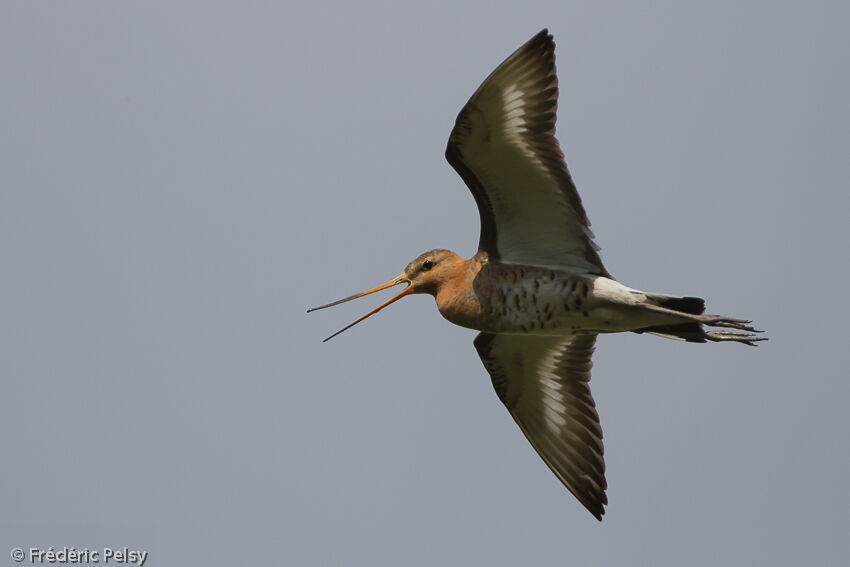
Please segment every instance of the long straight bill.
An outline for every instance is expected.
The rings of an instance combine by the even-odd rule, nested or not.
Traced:
[[[307,313],[341,304],[367,295],[381,291],[390,287],[404,283],[409,284],[406,288],[393,297],[340,330],[323,340],[323,342],[326,342],[396,301],[409,294],[412,290],[411,281],[403,274],[398,277],[372,288],[337,301],[318,307],[308,309]]]

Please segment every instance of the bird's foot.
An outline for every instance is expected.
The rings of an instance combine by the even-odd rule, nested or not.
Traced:
[[[752,346],[757,346],[755,342],[769,340],[765,337],[758,337],[751,333],[741,333],[730,331],[705,331],[705,338],[708,340],[717,342],[726,341],[731,341],[738,342]]]
[[[700,317],[700,322],[706,325],[717,327],[733,328],[752,333],[760,333],[762,332],[748,325],[753,321],[722,316],[710,315],[704,315]]]

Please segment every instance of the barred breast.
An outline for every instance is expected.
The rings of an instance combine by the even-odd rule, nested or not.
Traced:
[[[471,284],[441,291],[438,303],[442,315],[451,322],[466,327],[494,333],[558,335],[571,334],[591,328],[589,301],[593,283],[589,276],[536,267],[498,264],[485,264],[471,279]]]

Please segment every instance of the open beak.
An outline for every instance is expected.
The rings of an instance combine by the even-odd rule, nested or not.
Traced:
[[[397,277],[377,286],[337,301],[318,307],[308,309],[307,313],[333,306],[371,294],[381,291],[390,287],[404,283],[409,285],[399,293],[393,297],[340,330],[323,340],[324,343],[360,322],[381,310],[394,302],[411,293],[413,288],[412,283],[403,273]]]

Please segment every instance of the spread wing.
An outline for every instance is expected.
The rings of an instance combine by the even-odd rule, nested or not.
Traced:
[[[589,386],[591,363],[596,334],[563,336],[502,335],[479,333],[474,343],[484,365],[491,376],[495,390],[529,441],[548,466],[577,499],[600,521],[607,504],[605,470],[601,427]]]
[[[565,267],[608,276],[599,256],[582,203],[568,171],[558,141],[554,138],[558,92],[553,39],[544,29],[514,53],[487,78],[459,113],[446,150],[446,158],[472,191],[482,220],[479,250],[487,252],[491,259],[507,263]]]

